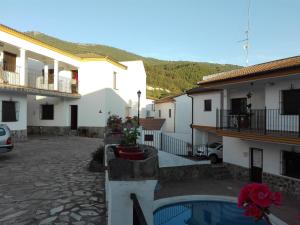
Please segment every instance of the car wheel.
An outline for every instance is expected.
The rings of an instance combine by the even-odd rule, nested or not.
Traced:
[[[210,160],[212,164],[216,164],[218,160],[218,157],[215,155],[211,155],[209,156],[209,160]]]

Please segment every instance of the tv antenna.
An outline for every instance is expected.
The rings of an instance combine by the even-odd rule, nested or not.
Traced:
[[[251,0],[248,0],[248,11],[247,26],[247,30],[245,32],[246,38],[238,42],[240,43],[244,43],[243,48],[245,50],[246,58],[246,66],[248,66],[249,62],[249,46],[250,48],[249,41],[250,43],[249,39],[250,23],[250,12],[251,4]]]

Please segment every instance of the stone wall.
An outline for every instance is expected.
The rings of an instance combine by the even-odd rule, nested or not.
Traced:
[[[77,134],[80,136],[98,138],[103,138],[104,136],[104,132],[105,128],[101,127],[79,127],[77,131],[73,131],[68,127],[47,126],[46,126],[28,126],[27,129],[29,135],[54,136],[61,136],[73,134]]]
[[[300,179],[290,178],[292,177],[281,176],[263,172],[262,178],[262,182],[268,184],[273,191],[278,191],[283,192],[286,194],[297,198],[300,199]],[[250,182],[250,179],[249,170],[250,169],[239,166],[227,163],[223,163],[228,169],[234,179],[248,181]]]
[[[27,130],[13,130],[12,132],[11,130],[12,141],[15,142],[19,142],[26,141],[27,139]]]
[[[284,192],[288,195],[298,197],[296,198],[300,199],[300,179],[298,179],[282,176],[274,175],[267,173],[263,173],[263,182],[268,184],[273,190],[278,191]]]
[[[249,168],[247,168],[243,167],[228,163],[223,163],[223,165],[227,167],[230,173],[234,179],[242,180],[245,181],[249,181]]]
[[[48,126],[29,126],[27,127],[28,135],[34,135],[49,136],[47,135],[54,136],[58,136],[69,135],[70,133],[70,127],[60,127],[52,126],[54,127]]]
[[[79,127],[78,130],[78,135],[81,136],[97,138],[104,138],[105,128],[103,127]]]

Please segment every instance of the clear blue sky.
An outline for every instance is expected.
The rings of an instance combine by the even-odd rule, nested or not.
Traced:
[[[88,43],[100,43],[123,49],[140,55],[170,60],[183,60],[202,61],[245,65],[245,56],[242,44],[237,41],[244,39],[247,25],[247,10],[248,0],[104,0],[21,0],[1,1],[0,23],[7,25],[21,31],[36,30],[69,41]],[[300,0],[252,0],[251,13],[250,48],[249,64],[254,64],[262,62],[296,55],[300,55]]]

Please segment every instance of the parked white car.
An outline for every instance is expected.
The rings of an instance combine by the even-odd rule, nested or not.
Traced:
[[[202,158],[208,158],[211,162],[212,163],[216,163],[221,159],[223,159],[223,144],[218,142],[214,142],[212,143],[211,143],[206,146],[200,146],[197,148],[196,155]]]

